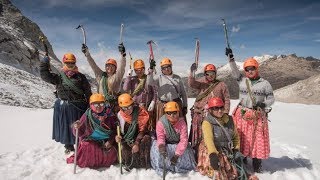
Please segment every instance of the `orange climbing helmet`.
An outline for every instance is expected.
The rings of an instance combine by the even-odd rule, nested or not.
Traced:
[[[104,95],[96,93],[95,93],[91,95],[89,101],[90,104],[96,102],[105,102],[105,98]]]
[[[259,65],[257,61],[257,60],[252,57],[251,57],[247,59],[246,59],[243,65],[244,70],[247,66],[248,67],[252,66],[255,67],[257,70],[259,66]]]
[[[133,104],[134,101],[133,100],[130,94],[126,93],[121,94],[118,98],[118,103],[120,107],[127,107]]]
[[[138,59],[134,61],[133,65],[134,69],[146,68],[145,67],[145,65],[143,60],[139,59]]]
[[[160,66],[168,65],[172,65],[172,61],[168,58],[163,58],[161,62],[160,61]]]
[[[106,64],[111,64],[115,66],[117,69],[117,63],[115,59],[108,59],[105,64],[108,65]]]
[[[65,55],[64,53],[63,59],[63,63],[76,63],[76,56],[75,58],[74,54],[70,53],[66,53]]]
[[[167,102],[164,106],[164,111],[167,112],[179,111],[179,107],[178,103],[174,101],[169,101],[171,102]]]

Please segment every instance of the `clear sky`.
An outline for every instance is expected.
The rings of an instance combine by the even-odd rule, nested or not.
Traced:
[[[12,0],[13,4],[19,8],[23,14],[39,25],[50,41],[57,56],[62,59],[63,54],[70,51],[76,54],[79,60],[79,65],[82,70],[88,66],[84,56],[81,52],[82,35],[80,30],[74,30],[79,24],[83,24],[87,34],[87,44],[91,53],[99,66],[103,67],[105,60],[111,57],[119,59],[117,48],[119,41],[120,24],[124,23],[125,27],[123,40],[128,53],[130,51],[134,59],[139,58],[147,61],[149,52],[146,42],[152,39],[159,45],[155,50],[156,61],[159,62],[164,56],[172,59],[174,64],[173,70],[179,74],[185,74],[194,60],[195,37],[200,38],[200,64],[213,63],[218,66],[226,63],[224,33],[221,18],[226,19],[231,47],[237,60],[241,61],[250,56],[289,54],[295,53],[299,56],[312,56],[320,59],[320,0],[212,0],[201,0],[162,1],[140,0],[136,1],[130,0]]]

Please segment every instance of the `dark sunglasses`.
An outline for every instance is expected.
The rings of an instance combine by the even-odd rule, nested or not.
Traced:
[[[209,72],[205,72],[206,77],[207,76],[211,76],[216,74],[216,72],[214,71],[207,71]]]
[[[168,115],[175,115],[179,112],[175,111],[169,111],[165,113]]]
[[[127,110],[131,110],[133,108],[132,104],[131,106],[123,107],[120,108],[125,111]]]
[[[247,72],[256,70],[256,68],[254,67],[246,67],[245,70]]]
[[[222,107],[213,107],[209,109],[211,109],[215,111],[224,110],[224,106],[220,106]]]
[[[137,68],[139,69],[134,69],[134,71],[138,71],[139,72],[145,70],[145,68]]]
[[[75,62],[65,62],[66,65],[75,65]]]
[[[96,108],[105,106],[105,103],[93,103],[93,106]]]
[[[171,68],[171,66],[162,66],[161,69],[164,70]]]

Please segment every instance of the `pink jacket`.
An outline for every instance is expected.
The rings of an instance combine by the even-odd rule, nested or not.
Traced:
[[[175,154],[179,156],[183,155],[184,152],[187,147],[188,143],[187,126],[183,118],[180,118],[173,126],[174,130],[175,128],[176,133],[180,134],[180,141],[177,145],[175,152]],[[156,127],[157,140],[157,144],[158,148],[160,144],[166,144],[166,134],[165,129],[161,121],[158,121]]]

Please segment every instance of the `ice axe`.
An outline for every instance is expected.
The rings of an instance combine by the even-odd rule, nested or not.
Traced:
[[[76,29],[77,29],[81,28],[83,36],[83,44],[87,45],[86,44],[86,35],[83,25],[79,25]]]
[[[78,133],[79,131],[77,127],[76,129],[75,146],[74,161],[74,169],[73,173],[76,174],[77,159],[78,151],[77,153],[78,149],[78,140],[79,136]]]
[[[149,45],[150,51],[149,62],[151,62],[151,60],[154,60],[154,56],[153,52],[152,43],[156,45],[156,43],[152,40],[151,40],[146,43]],[[156,73],[156,69],[154,69],[155,75]]]
[[[195,52],[195,57],[196,71],[198,69],[199,57],[200,43],[200,42],[198,38],[194,38],[196,39]],[[193,76],[194,78],[195,76],[195,70]]]
[[[123,33],[124,25],[122,22],[120,29],[120,44],[123,43]]]
[[[48,56],[48,48],[46,43],[45,42],[45,38],[43,36],[39,36],[39,39],[43,45],[45,49],[45,56]]]
[[[231,49],[230,48],[230,46],[228,37],[227,26],[225,20],[226,19],[221,19],[223,22],[224,31],[226,44],[227,48]]]

